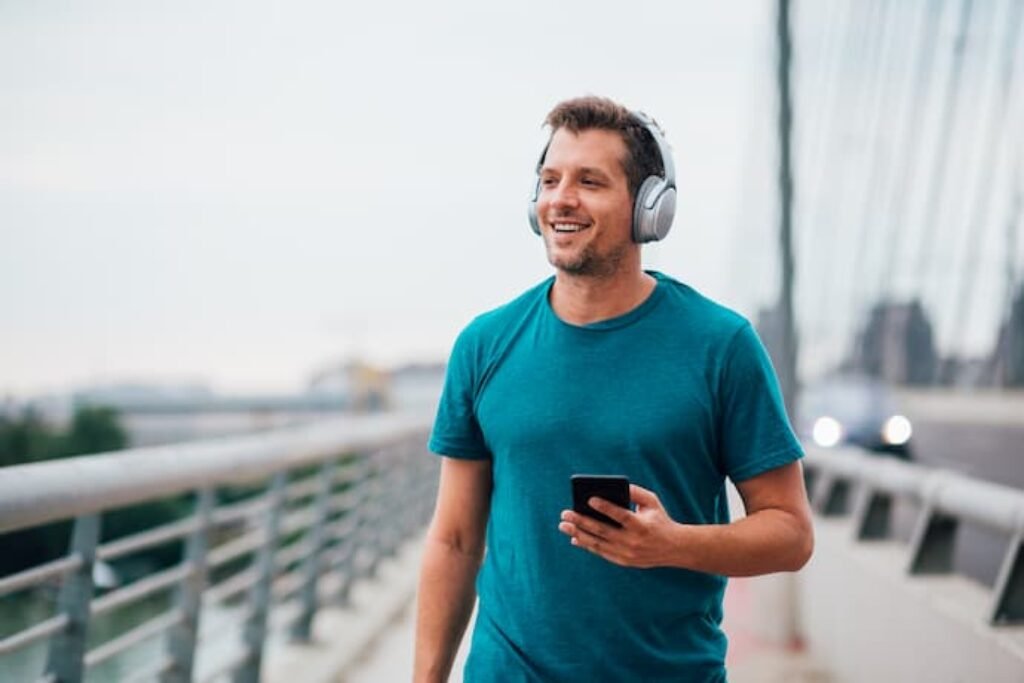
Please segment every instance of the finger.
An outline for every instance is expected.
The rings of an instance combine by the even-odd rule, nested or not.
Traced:
[[[627,509],[598,497],[592,497],[588,500],[588,504],[594,509],[604,514],[624,526],[630,521],[632,521],[632,517],[633,513]]]
[[[571,524],[580,530],[589,534],[603,538],[607,538],[619,530],[609,525],[587,516],[570,511],[565,511],[562,515],[562,520]]]
[[[590,533],[582,532],[574,535],[571,542],[572,544],[598,554],[602,554],[602,552],[606,552],[607,546],[607,542],[603,539]]]
[[[621,566],[628,566],[625,561],[615,550],[615,546],[597,537],[583,534],[585,535],[574,536],[571,542],[573,545],[588,551],[608,561]]]
[[[630,494],[631,500],[639,506],[648,507],[661,507],[660,500],[654,492],[644,488],[635,484],[630,484]]]
[[[607,541],[606,537],[599,532],[589,531],[581,526],[568,521],[562,521],[558,527],[559,531],[572,538],[575,545],[575,538],[582,537],[597,539],[603,541]]]

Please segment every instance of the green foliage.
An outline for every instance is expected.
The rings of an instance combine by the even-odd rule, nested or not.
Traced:
[[[85,406],[77,408],[66,430],[59,430],[43,421],[36,411],[28,409],[19,417],[0,417],[0,466],[5,466],[38,462],[54,459],[124,449],[128,444],[128,436],[121,426],[116,410],[104,407]]]
[[[35,411],[26,410],[20,418],[0,417],[0,466],[5,466],[42,461],[56,456],[60,450],[60,435],[56,434],[43,421]]]
[[[84,406],[77,408],[67,428],[62,430],[49,425],[33,410],[26,410],[19,418],[0,417],[0,466],[27,464],[62,458],[125,449],[128,445],[128,437],[121,425],[116,411],[107,407]],[[0,537],[0,574],[7,574],[59,557],[67,552],[70,523],[65,521],[10,533]],[[191,508],[185,496],[174,499],[152,502],[103,514],[102,538],[107,541],[187,515]],[[146,559],[160,565],[172,564],[181,555],[178,547],[155,547]]]
[[[119,421],[117,412],[112,408],[88,406],[77,408],[66,436],[65,450],[67,455],[83,455],[125,449],[128,445],[128,438]]]

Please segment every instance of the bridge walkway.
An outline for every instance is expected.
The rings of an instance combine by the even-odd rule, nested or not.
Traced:
[[[406,545],[396,558],[383,565],[374,586],[364,586],[347,615],[326,619],[319,623],[314,646],[273,652],[268,655],[266,679],[269,683],[291,683],[295,681],[343,681],[347,683],[388,683],[412,680],[415,619],[414,594],[422,541],[416,540]],[[727,666],[731,683],[833,683],[835,679],[821,664],[799,647],[784,647],[766,640],[744,626],[752,622],[749,613],[761,604],[752,599],[750,579],[733,579],[727,592],[725,628],[730,640]],[[459,653],[449,682],[462,683],[461,671],[467,653],[466,638]],[[338,669],[338,662],[347,660],[347,664]]]

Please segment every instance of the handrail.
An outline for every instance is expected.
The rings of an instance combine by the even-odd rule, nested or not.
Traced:
[[[116,541],[104,544],[97,548],[97,558],[106,561],[112,560],[144,549],[178,540],[196,530],[199,524],[198,520],[191,517],[150,529],[146,531],[120,538]]]
[[[66,615],[61,614],[38,623],[11,636],[0,641],[0,656],[15,651],[36,640],[55,634],[66,628],[69,622]]]
[[[138,601],[142,598],[177,585],[196,571],[195,567],[187,563],[158,572],[136,582],[106,594],[101,598],[93,600],[91,604],[91,613],[93,617],[101,615]]]
[[[429,425],[421,414],[382,414],[370,416],[340,418],[256,435],[224,438],[178,445],[150,447],[3,468],[0,472],[0,533],[103,510],[185,493],[210,484],[238,484],[257,481],[280,471],[311,465],[340,452],[362,452],[395,444],[424,431]]]
[[[207,677],[211,671],[195,671],[196,650],[212,645],[206,629],[200,629],[200,614],[218,604],[246,600],[243,609],[228,608],[229,620],[217,631],[234,630],[243,643],[239,656],[216,664],[236,680],[258,680],[264,644],[272,629],[285,625],[293,639],[309,640],[312,620],[324,603],[344,600],[353,581],[372,572],[407,534],[426,523],[433,501],[437,459],[425,455],[427,416],[406,413],[348,417],[260,434],[155,448],[144,448],[0,469],[0,534],[71,518],[75,520],[70,548],[65,556],[0,579],[0,593],[9,594],[60,582],[57,615],[0,638],[0,670],[5,658],[48,637],[49,647],[45,671],[26,674],[26,679],[81,680],[86,671],[160,636],[166,644],[137,670],[119,673],[130,678],[160,671],[162,680],[183,682]],[[184,495],[195,495],[196,508],[184,517],[100,545],[101,514],[108,509]],[[186,548],[181,562],[94,598],[93,569],[97,561],[115,561],[155,546],[170,544]],[[170,609],[86,649],[89,621],[170,589],[177,594]],[[232,503],[217,504],[219,489],[232,491]],[[289,617],[269,619],[272,604],[277,614]],[[397,508],[384,502],[402,500]]]
[[[172,609],[146,621],[119,636],[88,652],[85,659],[85,668],[92,668],[146,639],[163,632],[182,621],[183,615],[179,609]]]
[[[51,579],[61,577],[79,568],[82,563],[82,558],[76,555],[70,555],[0,579],[0,596],[19,591],[31,586],[38,585]]]
[[[892,533],[891,522],[894,500],[909,500],[917,504],[920,511],[910,543],[907,571],[911,574],[939,574],[952,572],[954,543],[961,522],[978,524],[1009,537],[1002,565],[994,587],[987,619],[992,625],[1024,623],[1024,491],[1000,484],[978,480],[952,471],[870,455],[855,448],[824,449],[808,445],[806,464],[812,484],[809,488],[812,505],[818,513],[828,517],[853,513],[856,540],[888,539]],[[855,504],[850,505],[851,487],[856,488]]]

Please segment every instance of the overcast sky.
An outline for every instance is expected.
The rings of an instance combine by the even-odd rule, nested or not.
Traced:
[[[316,367],[355,355],[382,363],[445,358],[456,333],[474,314],[501,303],[550,273],[541,243],[528,229],[524,210],[547,111],[563,97],[606,94],[659,119],[676,153],[681,206],[668,241],[647,250],[646,261],[735,306],[751,304],[728,274],[745,256],[734,253],[737,192],[753,119],[772,121],[770,3],[634,3],[521,1],[497,4],[450,0],[443,2],[179,2],[5,3],[0,6],[0,187],[0,307],[3,317],[0,394],[60,390],[93,381],[204,379],[224,391],[288,390],[299,387]]]

